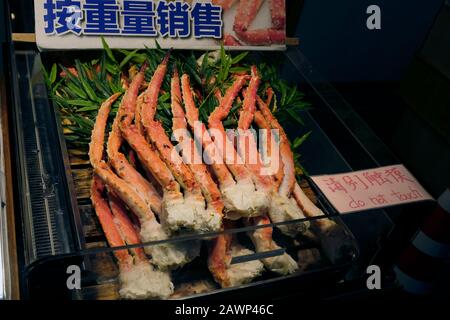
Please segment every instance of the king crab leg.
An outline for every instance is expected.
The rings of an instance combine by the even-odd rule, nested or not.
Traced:
[[[242,45],[233,35],[229,34],[224,34],[223,41],[224,46],[242,46]]]
[[[216,282],[220,284],[222,288],[232,287],[248,283],[258,276],[262,274],[264,267],[260,260],[255,260],[235,264],[231,264],[232,257],[253,254],[254,252],[239,245],[232,234],[224,233],[219,236],[215,239],[211,241],[209,248],[208,263],[208,267]],[[234,224],[230,221],[224,221],[224,230],[231,229]]]
[[[122,138],[119,126],[119,121],[124,121],[123,116],[123,112],[124,108],[129,108],[128,105],[133,103],[136,99],[137,94],[142,81],[144,80],[143,71],[144,73],[145,65],[138,74],[134,78],[121,103],[115,119],[114,120],[107,144],[107,152],[109,160],[116,173],[130,185],[134,190],[146,203],[152,210],[158,214],[161,214],[161,198],[153,186],[129,163],[124,154],[119,151],[122,142]],[[131,122],[132,118],[126,121]]]
[[[267,104],[259,97],[257,97],[258,106],[261,113],[263,117],[272,129],[278,130],[280,137],[280,151],[281,159],[283,163],[284,177],[279,190],[280,194],[284,195],[288,197],[292,194],[295,182],[295,166],[293,158],[293,154],[286,134],[285,134],[284,130],[277,120],[273,115],[270,110]]]
[[[286,21],[286,15],[285,0],[270,0],[269,5],[270,3],[270,8],[272,23],[272,28],[278,30],[285,29]]]
[[[285,5],[285,0],[270,0],[269,3],[272,24],[271,28],[250,30],[249,27],[256,17],[263,2],[263,0],[240,0],[236,13],[233,28],[238,38],[243,42],[250,45],[260,45],[281,44],[285,43],[285,29],[286,19],[285,14],[286,10]],[[225,45],[232,46],[240,45],[241,44],[230,35],[225,35],[224,38]],[[216,5],[220,5],[225,10],[231,7],[234,3],[234,1],[223,1],[219,0],[214,2]]]
[[[346,261],[351,253],[353,244],[350,237],[343,227],[328,218],[316,219],[318,220],[311,221],[312,230],[319,236],[322,248],[329,260],[333,263],[338,263],[341,261]],[[293,196],[307,217],[316,217],[325,216],[322,210],[315,205],[305,194],[297,182],[294,184]]]
[[[272,222],[277,223],[292,220],[301,219],[305,217],[303,212],[289,193],[282,191],[281,186],[288,185],[290,180],[293,178],[295,184],[295,175],[292,152],[288,141],[283,129],[272,124],[277,121],[272,114],[271,123],[262,115],[261,111],[255,111],[254,116],[254,121],[260,129],[264,129],[272,134],[271,128],[278,130],[279,141],[279,154],[281,158],[280,165],[277,172],[272,177],[273,180],[271,193],[272,197],[272,202],[269,211],[269,215]],[[309,226],[309,222],[300,222],[295,224],[283,225],[276,226],[285,234],[294,237],[300,233],[303,233]],[[258,97],[256,97],[260,104],[263,101]],[[294,169],[291,171],[287,169],[292,168]],[[271,138],[272,143],[275,141]],[[270,111],[267,107],[266,111]],[[292,166],[290,164],[292,160]]]
[[[185,116],[190,127],[193,130],[195,139],[203,145],[205,153],[211,163],[211,167],[217,179],[218,179],[227,217],[236,219],[242,216],[247,216],[257,214],[255,209],[256,205],[251,200],[251,196],[245,193],[243,186],[249,186],[245,182],[253,183],[248,179],[244,180],[242,179],[236,183],[227,165],[223,162],[224,158],[222,149],[214,143],[205,125],[199,121],[199,112],[195,104],[192,93],[188,76],[185,73],[182,77],[182,89],[186,112]],[[216,91],[215,94],[219,102],[223,102],[220,92]],[[249,192],[254,190],[252,183],[249,188]],[[218,134],[224,135],[221,130]],[[219,121],[220,128],[224,128],[223,127]]]
[[[170,278],[170,273],[156,270],[149,262],[141,248],[131,250],[132,255],[126,249],[112,251],[118,262],[120,273],[119,277],[121,286],[119,293],[122,298],[131,299],[168,298],[173,292],[173,285]],[[91,188],[91,199],[94,209],[99,220],[107,240],[111,247],[139,244],[139,237],[126,216],[119,214],[113,214],[107,202],[102,196],[105,186],[102,181],[98,176],[94,175]]]
[[[262,191],[258,189],[254,184],[252,175],[245,165],[242,159],[236,151],[232,142],[225,132],[222,122],[228,115],[231,109],[234,100],[240,90],[245,83],[247,78],[245,75],[239,75],[231,86],[227,90],[219,105],[210,115],[208,121],[210,130],[213,129],[220,141],[214,141],[216,146],[219,150],[228,168],[235,178],[237,187],[234,191],[240,192],[236,195],[241,200],[240,206],[242,213],[236,217],[242,216],[249,217],[262,215],[267,211],[268,203],[267,195]],[[230,219],[235,217],[229,215]]]
[[[285,30],[280,30],[274,29],[268,28],[270,29],[260,29],[244,31],[237,30],[235,31],[237,36],[241,41],[251,45],[263,45],[280,44],[284,44],[286,39]]]
[[[248,233],[254,245],[257,252],[261,253],[276,250],[281,248],[277,244],[273,239],[272,235],[273,229],[267,226],[268,227],[259,228]],[[262,259],[262,261],[267,268],[273,272],[283,275],[291,274],[298,270],[298,266],[296,261],[287,253],[282,254],[274,257]],[[257,226],[267,225],[271,223],[270,219],[266,216],[261,216],[259,217],[251,218],[248,224],[251,224]]]
[[[236,1],[237,0],[212,0],[212,4],[221,6],[224,11],[229,9],[233,6]]]
[[[247,31],[250,25],[257,15],[260,8],[264,0],[240,0],[238,8],[236,14],[233,28],[237,32],[242,32]]]
[[[155,72],[145,94],[143,104],[141,108],[141,119],[149,142],[156,147],[162,159],[173,174],[176,179],[183,189],[184,193],[183,203],[179,203],[171,207],[166,205],[163,213],[162,218],[166,226],[174,231],[183,228],[199,231],[216,231],[220,229],[221,225],[221,214],[215,213],[211,217],[211,212],[207,212],[205,206],[205,201],[201,189],[189,167],[185,164],[173,145],[160,122],[154,119],[156,112],[159,93],[162,81],[166,73],[170,51],[164,59]]]
[[[238,139],[237,149],[240,154],[244,155],[246,165],[252,172],[255,178],[255,182],[270,198],[270,206],[268,212],[273,222],[285,221],[290,218],[294,219],[297,217],[292,217],[292,213],[296,213],[296,206],[281,197],[272,187],[274,183],[272,176],[262,172],[263,167],[253,134],[249,130],[250,126],[253,121],[256,108],[256,99],[260,78],[256,66],[252,66],[251,69],[252,76],[244,95],[244,100],[238,123],[239,134]],[[272,238],[272,227],[267,227],[248,232],[255,246],[257,252],[263,252],[278,249],[280,248]],[[262,259],[266,267],[272,271],[282,274],[289,274],[297,271],[297,264],[287,253],[271,258]],[[265,216],[252,218],[250,224],[259,225],[270,224],[270,220]],[[255,164],[250,163],[250,152],[255,153],[256,160]],[[286,226],[279,226],[281,231],[286,231]]]
[[[153,145],[148,143],[143,134],[144,128],[143,121],[135,125],[130,124],[128,120],[136,114],[136,109],[140,111],[136,118],[142,121],[144,112],[142,112],[145,103],[148,103],[145,96],[149,94],[145,92],[137,102],[137,107],[133,109],[133,105],[124,110],[124,117],[120,124],[120,128],[123,136],[131,147],[136,152],[141,163],[147,171],[151,173],[152,175],[163,188],[163,205],[161,218],[165,224],[165,218],[168,212],[174,211],[180,213],[179,218],[181,223],[185,226],[189,225],[193,228],[194,220],[192,212],[186,212],[183,195],[180,190],[180,186],[162,159]],[[155,72],[158,78],[154,77],[149,85],[148,90],[152,89],[156,94],[155,98],[151,96],[147,99],[153,98],[157,102],[159,87],[155,89],[155,80],[162,82],[167,66],[167,61],[164,63],[159,66]],[[169,222],[169,227],[172,227]]]
[[[179,75],[177,70],[175,69],[171,82],[171,105],[173,117],[173,132],[180,132],[182,135],[175,135],[175,139],[182,144],[188,144],[191,152],[190,156],[183,152],[183,158],[189,165],[195,177],[201,188],[209,207],[216,212],[214,214],[222,216],[222,213],[224,206],[219,188],[214,181],[206,166],[203,162],[196,145],[194,141],[187,130],[187,125],[183,108],[181,104],[182,98]],[[191,103],[185,100],[184,104]]]
[[[228,287],[249,282],[261,272],[254,272],[249,274],[245,272],[236,272],[235,268],[230,267],[233,252],[237,251],[237,245],[232,243],[233,239],[232,235],[228,234],[222,234],[210,241],[210,252],[208,258],[208,267],[214,278],[222,287]],[[172,90],[173,131],[180,129],[187,133],[179,138],[190,144],[194,153],[198,152],[195,145],[195,141],[188,134],[187,130],[186,115],[180,103],[181,99],[181,94],[179,84],[178,73],[175,71],[171,82]],[[203,190],[208,203],[218,211],[224,209],[220,191],[207,170],[206,166],[203,163],[190,165],[194,173]],[[189,77],[185,73],[182,77],[183,98],[186,109],[190,111],[192,120],[192,112],[196,112],[195,104],[190,87]],[[256,269],[260,268],[260,262],[246,262],[252,269]],[[224,230],[230,222],[224,221]],[[200,157],[200,155],[193,154],[192,157]],[[221,96],[216,97],[221,100]],[[226,171],[230,176],[232,175]],[[199,117],[194,115],[195,118]]]
[[[295,178],[295,167],[292,152],[290,148],[287,136],[282,127],[271,112],[267,104],[257,97],[258,105],[260,113],[256,112],[255,119],[260,118],[257,122],[260,127],[278,129],[280,136],[280,151],[284,167],[285,176],[278,192],[284,196],[288,196],[296,201],[298,206],[307,217],[312,217],[325,216],[322,210],[315,205],[306,195],[298,184]],[[343,228],[332,220],[327,218],[311,221],[311,228],[319,237],[324,251],[329,259],[334,263],[345,257],[352,251],[348,249],[352,246],[350,238]],[[268,96],[271,97],[273,93],[269,87]]]
[[[128,254],[128,250],[117,250],[113,252],[119,264],[121,286],[119,293],[121,297],[128,299],[167,298],[173,293],[173,285],[168,272],[158,271],[150,264],[141,248],[131,249],[132,255]],[[93,206],[109,244],[112,247],[131,245],[140,243],[139,236],[126,216],[117,205],[112,212],[107,202],[102,196],[105,186],[99,176],[94,175],[91,188],[91,199]],[[95,160],[95,152],[93,152]]]
[[[95,173],[138,217],[140,224],[140,237],[143,242],[168,239],[168,236],[160,225],[156,220],[151,210],[138,194],[130,187],[128,183],[116,175],[107,164],[102,160],[104,148],[104,134],[107,120],[112,104],[120,94],[115,94],[104,102],[100,107],[92,133],[91,142],[89,148],[89,157]],[[188,243],[186,244],[165,244],[153,246],[146,246],[144,250],[147,254],[151,255],[152,262],[161,269],[176,268],[192,260],[198,253],[198,246],[192,246]]]

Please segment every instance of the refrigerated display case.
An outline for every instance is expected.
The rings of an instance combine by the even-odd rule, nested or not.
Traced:
[[[99,51],[51,52],[39,52],[35,46],[13,43],[9,33],[2,49],[8,54],[3,63],[10,75],[8,88],[11,99],[8,104],[10,140],[13,150],[9,156],[13,164],[15,217],[17,228],[18,255],[21,297],[29,299],[50,298],[83,299],[119,299],[119,270],[113,254],[121,249],[150,248],[166,244],[203,242],[200,257],[171,274],[175,287],[172,299],[218,299],[250,296],[278,299],[300,296],[331,298],[357,292],[363,295],[368,293],[365,283],[367,267],[374,263],[383,263],[390,271],[396,251],[386,246],[386,242],[395,226],[394,220],[406,207],[394,207],[342,215],[337,212],[307,175],[302,176],[302,186],[326,215],[259,227],[239,225],[221,233],[189,234],[162,241],[116,248],[109,248],[91,203],[85,181],[90,179],[91,170],[88,162],[76,161],[70,156],[64,136],[59,110],[49,96],[42,68],[49,69],[54,62],[65,64],[77,56],[87,60],[98,55]],[[280,77],[298,86],[313,107],[301,114],[304,126],[286,126],[287,133],[292,140],[311,131],[309,138],[302,144],[301,163],[308,175],[331,174],[400,163],[384,144],[326,80],[322,78],[298,47],[289,47],[285,52],[252,52],[252,60],[280,61]],[[250,252],[232,259],[231,266],[278,256],[286,252],[301,262],[314,255],[313,263],[303,265],[298,272],[287,276],[266,272],[249,283],[224,289],[217,285],[208,271],[206,240],[222,234],[232,234],[244,247],[252,248],[247,233],[274,227],[274,238],[282,249],[258,253]],[[338,225],[337,234],[320,234],[289,239],[276,230],[277,225],[311,223],[323,219],[331,219]],[[80,288],[68,288],[69,266],[77,266],[81,272]],[[326,237],[336,237],[339,259],[330,258],[324,245]],[[388,271],[383,276],[384,289],[395,288],[392,273]],[[428,204],[417,204],[414,210],[424,209]]]

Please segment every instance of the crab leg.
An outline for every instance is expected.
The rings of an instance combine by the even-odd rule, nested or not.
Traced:
[[[287,253],[282,254],[274,257],[262,259],[262,261],[267,268],[273,272],[283,275],[291,274],[295,272],[298,268],[296,261]],[[254,245],[257,252],[261,253],[276,250],[280,248],[273,239],[272,236],[273,229],[270,227],[263,227],[265,228],[260,228],[248,233]],[[256,226],[267,225],[271,223],[271,222],[267,216],[261,216],[259,217],[251,218],[249,223],[250,223]]]
[[[233,144],[225,132],[222,122],[228,115],[231,109],[234,100],[240,90],[245,83],[247,76],[243,75],[239,75],[231,86],[227,90],[219,105],[210,115],[208,121],[210,129],[214,129],[215,135],[219,135],[220,141],[214,142],[223,155],[227,166],[242,189],[241,188],[242,199],[247,198],[247,202],[243,203],[243,207],[248,207],[246,217],[256,216],[264,214],[267,209],[268,205],[267,195],[261,190],[254,187],[252,174],[245,165],[241,157],[234,148]]]
[[[261,153],[264,161],[264,155],[272,155],[273,150],[272,149],[276,138],[273,134],[272,130],[270,126],[262,115],[260,111],[256,111],[254,115],[254,121],[259,128],[266,130],[266,139],[263,145],[266,149]],[[284,170],[283,172],[284,167],[283,162],[276,159],[274,160],[278,162],[278,168],[276,172],[273,176],[273,182],[272,187],[277,193],[278,191],[284,176]]]
[[[260,8],[264,0],[240,0],[238,8],[236,14],[233,29],[238,32],[246,31],[250,25],[257,15]]]
[[[116,173],[130,185],[133,189],[146,203],[152,210],[158,214],[161,214],[161,198],[153,186],[129,163],[124,154],[119,151],[119,149],[122,143],[122,138],[119,126],[123,113],[124,105],[132,103],[135,98],[133,95],[137,95],[137,91],[140,85],[139,80],[143,81],[143,72],[141,71],[133,80],[123,99],[113,123],[111,132],[110,132],[107,144],[107,152],[109,160]]]
[[[138,98],[136,109],[131,103],[125,110],[124,108],[123,119],[120,124],[120,128],[123,136],[131,147],[136,152],[141,163],[147,171],[149,171],[152,175],[163,188],[163,205],[161,218],[165,212],[173,210],[183,212],[178,209],[183,205],[184,200],[179,185],[170,171],[160,157],[154,146],[148,143],[142,133],[144,129],[141,121],[136,126],[131,124],[130,120],[135,115],[137,110],[136,120],[143,120],[142,119],[142,110],[145,100],[154,98],[157,104],[157,96],[160,88],[155,89],[156,94],[150,95],[147,99],[147,93]],[[192,214],[189,216],[185,216],[183,221],[187,224],[192,223],[193,218]],[[164,65],[159,66],[155,74],[159,72],[161,75],[161,69],[165,69],[168,66]],[[163,76],[162,74],[159,81],[162,81]],[[149,86],[149,90],[155,86]]]
[[[163,212],[162,218],[167,226],[172,230],[177,230],[181,228],[187,228],[199,231],[216,231],[221,229],[221,213],[206,212],[205,207],[205,200],[202,194],[202,191],[189,167],[185,164],[173,145],[160,122],[154,119],[156,113],[158,97],[162,81],[166,73],[169,56],[169,52],[157,69],[154,74],[146,92],[141,110],[141,119],[147,135],[148,140],[155,146],[164,162],[171,171],[178,182],[182,186],[184,193],[184,202]],[[177,97],[171,97],[181,101],[181,94]]]
[[[125,246],[126,244],[118,230],[116,225],[113,219],[113,215],[107,201],[101,196],[105,189],[105,186],[102,181],[98,176],[94,175],[92,180],[91,191],[91,200],[95,211],[104,232],[106,238],[110,246],[115,247]],[[129,268],[132,264],[132,258],[126,249],[122,250],[117,250],[113,252],[119,263],[119,268]]]
[[[272,21],[272,28],[264,29],[248,30],[250,25],[257,15],[263,1],[261,0],[245,0],[239,2],[239,6],[236,15],[233,28],[239,40],[251,45],[259,45],[282,44],[285,42],[285,0],[270,0],[270,9]]]
[[[203,145],[204,151],[219,182],[221,192],[225,207],[227,218],[232,219],[237,219],[243,216],[259,215],[264,209],[264,200],[260,200],[262,195],[256,192],[249,174],[243,165],[234,165],[234,160],[226,161],[228,164],[223,163],[225,159],[224,152],[225,152],[223,144],[213,140],[203,123],[199,121],[199,113],[193,98],[188,75],[182,75],[182,88],[186,111],[186,118],[190,127],[193,130],[195,138]],[[220,118],[221,114],[221,110],[215,109],[218,119],[210,118],[214,124],[210,128],[216,129],[214,134],[215,138],[230,143],[225,133]],[[230,103],[229,109],[234,98],[230,92],[227,97],[221,98],[220,93],[216,91],[216,96],[220,103],[225,103],[225,99]],[[238,91],[245,81],[245,76],[233,85],[238,88],[232,89]],[[227,147],[232,153],[228,158],[232,158],[235,154],[233,145]],[[236,183],[233,178],[233,170],[237,181]]]
[[[279,191],[281,194],[289,197],[292,193],[294,187],[295,181],[295,166],[293,158],[293,154],[286,134],[285,134],[284,130],[275,117],[274,117],[266,103],[259,97],[257,97],[258,106],[261,113],[265,119],[272,129],[277,129],[279,133],[280,137],[280,152],[282,163],[283,161],[284,178],[280,186],[280,190]]]
[[[109,205],[114,218],[114,222],[123,240],[129,245],[137,244],[141,243],[138,232],[136,232],[137,228],[133,224],[127,215],[126,210],[122,202],[112,190],[108,190],[107,196]],[[147,258],[142,248],[133,248],[135,249],[130,249],[137,258],[141,260],[146,260]],[[101,181],[97,176],[97,180]]]
[[[286,39],[285,30],[272,29],[271,28],[267,29],[245,30],[246,31],[239,30],[235,30],[236,34],[239,39],[247,44],[254,45],[261,45],[280,44],[284,44]]]
[[[301,210],[307,217],[311,217],[324,216],[324,213],[307,197],[298,184],[295,178],[295,168],[292,151],[289,144],[287,136],[282,127],[271,112],[267,104],[257,97],[258,106],[261,113],[256,112],[255,119],[259,119],[257,122],[258,126],[267,128],[270,127],[278,130],[280,137],[280,152],[284,167],[284,178],[280,186],[279,194],[290,197],[290,200],[294,199]],[[320,237],[323,250],[331,261],[335,262],[344,257],[351,250],[346,250],[347,246],[351,247],[351,240],[348,235],[341,226],[337,224],[332,220],[327,218],[315,220],[311,222],[311,227]],[[273,94],[272,90],[269,88],[268,92],[269,103]]]
[[[216,282],[220,284],[224,288],[230,286],[230,281],[227,269],[230,264],[232,258],[230,253],[230,249],[232,238],[230,234],[222,234],[215,239],[211,241],[211,243],[208,258],[208,268],[213,276]]]
[[[216,282],[218,283],[224,288],[236,286],[248,283],[258,276],[262,274],[264,267],[260,260],[254,260],[246,262],[234,264],[230,264],[233,257],[238,256],[254,254],[254,252],[239,245],[236,241],[232,234],[225,233],[210,242],[208,261],[208,267]],[[224,221],[224,230],[231,229],[233,226],[232,222],[228,221]]]
[[[280,144],[279,150],[282,160],[277,172],[275,173],[273,177],[272,204],[269,210],[269,216],[274,223],[304,218],[304,213],[301,206],[298,206],[294,198],[280,192],[280,186],[282,181],[285,181],[286,177],[284,170],[282,148]],[[303,233],[309,226],[308,222],[295,223],[297,224],[281,225],[277,226],[284,234],[291,236],[295,236],[300,233]],[[267,130],[268,132],[272,129],[270,125],[262,115],[260,111],[255,111],[255,122],[259,128]],[[271,143],[275,143],[273,139]]]
[[[136,112],[132,112],[140,105],[136,101],[139,89],[144,81],[144,74],[147,64],[145,63],[134,77],[126,93],[120,106],[112,127],[112,131],[109,135],[107,152],[110,160],[119,176],[129,183],[151,208],[155,212],[160,216],[162,209],[162,199],[152,184],[144,178],[141,174],[131,167],[123,154],[119,152],[120,144],[122,143],[122,139],[120,125],[130,125],[134,118]],[[143,130],[138,124],[138,129]]]
[[[272,23],[272,27],[275,29],[285,29],[286,17],[286,15],[285,0],[269,0]]]
[[[214,213],[221,216],[224,206],[223,202],[222,202],[220,190],[212,178],[206,166],[203,162],[196,145],[194,141],[190,136],[187,130],[187,125],[184,111],[181,105],[182,97],[180,86],[180,81],[177,69],[175,69],[171,82],[171,105],[173,117],[173,132],[175,133],[179,132],[181,134],[174,134],[175,138],[181,144],[188,144],[191,152],[189,155],[182,153],[184,161],[188,164],[201,188],[207,202],[208,206],[210,206]]]
[[[132,250],[134,257],[128,253],[128,250],[117,250],[113,252],[118,261],[120,273],[119,277],[121,285],[119,292],[120,296],[126,299],[168,298],[173,292],[174,287],[172,283],[168,272],[159,271],[154,269],[147,259],[141,248],[137,248]],[[112,247],[122,246],[140,243],[139,237],[124,212],[120,213],[117,207],[110,208],[107,201],[102,196],[105,186],[98,176],[94,175],[91,188],[91,199],[93,206],[109,244]]]
[[[138,131],[141,135],[144,135],[145,133],[144,128],[142,124],[141,117],[141,111],[145,93],[142,93],[138,96],[136,104],[135,117],[135,124]]]
[[[260,78],[256,66],[251,66],[252,77],[245,92],[242,110],[238,121],[239,137],[238,150],[241,154],[246,154],[245,158],[246,164],[252,172],[256,179],[255,183],[270,197],[270,206],[268,212],[273,222],[277,222],[298,218],[292,215],[292,213],[297,213],[296,206],[288,200],[281,197],[272,186],[274,183],[272,176],[264,173],[262,165],[260,161],[260,155],[256,147],[256,143],[252,133],[246,134],[254,118],[254,114],[256,110],[256,99]],[[274,250],[280,248],[272,238],[272,227],[266,227],[249,232],[250,237],[255,247],[257,252],[262,252]],[[292,273],[297,270],[297,264],[288,254],[284,254],[271,258],[261,259],[266,267],[272,271],[283,275]],[[266,215],[250,219],[250,224],[259,225],[271,224]],[[255,152],[256,162],[253,164],[249,163],[250,158],[249,151]],[[279,226],[281,231],[290,234],[289,226]]]
[[[118,177],[102,159],[103,153],[104,133],[109,112],[112,104],[120,94],[115,94],[104,102],[100,107],[92,133],[91,142],[89,148],[89,154],[91,163],[94,169],[94,173],[99,176],[104,183],[138,216],[140,223],[140,237],[143,242],[168,239],[168,237],[162,227],[156,220],[151,210],[138,194],[122,179]],[[144,251],[152,256],[152,260],[154,264],[163,269],[170,268],[175,268],[188,262],[198,255],[198,246],[187,244],[164,244],[153,246],[146,246]]]
[[[252,76],[247,89],[245,92],[243,105],[238,124],[240,132],[238,147],[240,154],[245,154],[246,164],[252,172],[256,179],[255,182],[261,190],[270,196],[270,205],[268,213],[273,223],[275,223],[304,218],[302,212],[293,199],[279,193],[278,188],[279,184],[269,172],[265,172],[264,167],[261,162],[261,157],[257,149],[255,140],[252,134],[248,134],[249,128],[254,119],[256,111],[256,102],[258,85],[260,81],[258,71],[255,66],[251,66]],[[307,227],[307,223],[300,223],[288,225],[279,225],[278,228],[287,235],[294,236],[304,231]],[[252,157],[256,158],[254,163],[249,163],[250,156],[249,153],[251,150],[255,153]],[[280,170],[273,175],[279,180]],[[279,154],[276,153],[274,161],[278,162]]]
[[[238,140],[237,149],[239,153],[244,159],[245,164],[253,174],[254,181],[258,188],[268,193],[271,191],[273,182],[271,176],[263,174],[263,168],[258,150],[257,149],[253,134],[249,129],[254,117],[254,114],[256,110],[256,98],[258,87],[260,82],[260,78],[255,66],[251,67],[252,76],[247,89],[245,90],[243,105],[238,122]]]
[[[229,34],[224,34],[223,41],[224,46],[242,46],[242,45],[233,35]]]
[[[212,0],[212,4],[216,5],[221,6],[224,11],[229,9],[233,6],[236,1],[237,0]]]

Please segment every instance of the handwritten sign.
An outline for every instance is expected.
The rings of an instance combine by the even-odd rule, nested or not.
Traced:
[[[406,203],[433,199],[406,168],[402,164],[340,174],[313,176],[312,178],[314,182],[321,190],[334,207],[341,213],[346,213]]]

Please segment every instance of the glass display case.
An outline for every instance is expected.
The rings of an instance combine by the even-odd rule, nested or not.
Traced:
[[[88,299],[107,297],[118,297],[117,280],[118,270],[113,258],[115,249],[105,247],[103,234],[91,206],[88,193],[80,187],[79,180],[83,171],[88,170],[89,164],[71,164],[63,135],[58,111],[48,97],[42,66],[53,59],[52,53],[43,54],[36,51],[14,51],[14,72],[17,106],[13,113],[18,185],[20,191],[21,217],[23,228],[24,271],[22,275],[25,296],[32,298],[44,295]],[[388,235],[393,226],[385,210],[374,210],[370,212],[340,216],[306,177],[305,182],[311,189],[326,216],[317,219],[332,219],[337,222],[349,239],[348,243],[341,243],[348,251],[340,261],[328,261],[320,239],[315,241],[306,237],[294,240],[288,239],[275,230],[273,239],[282,244],[282,250],[253,253],[233,258],[231,265],[239,265],[282,254],[286,251],[296,258],[308,260],[308,255],[322,252],[322,262],[301,266],[305,269],[287,277],[268,272],[248,284],[226,289],[219,289],[211,279],[207,266],[207,242],[217,234],[196,234],[165,240],[170,243],[203,241],[200,257],[172,275],[175,286],[174,297],[185,298],[221,294],[233,295],[252,289],[263,295],[259,288],[282,288],[293,285],[296,290],[305,292],[316,283],[331,285],[344,279],[349,281],[364,277],[366,268],[374,258],[381,240]],[[321,79],[297,48],[290,48],[284,53],[263,53],[283,58],[283,76],[297,84],[314,107],[302,115],[304,127],[285,128],[292,140],[311,130],[311,135],[302,147],[302,164],[309,175],[343,172],[385,164],[396,163],[388,151],[384,152],[382,143],[373,136],[363,122],[348,111],[348,107],[331,86]],[[79,266],[83,276],[80,290],[67,290],[67,268],[72,265]],[[337,126],[341,127],[339,134],[350,141],[345,147],[347,152],[351,148],[351,158],[345,158],[339,148],[331,142],[326,130],[335,131]],[[247,234],[254,232],[259,228],[240,225],[228,230],[244,247],[251,248]],[[261,228],[278,228],[276,223]],[[150,247],[162,244],[144,244]],[[369,149],[375,149],[377,154],[371,153]],[[285,295],[293,290],[283,290]],[[288,223],[300,223],[303,221],[292,221]]]
[[[297,46],[291,46],[284,52],[253,52],[254,58],[279,62],[280,78],[298,86],[313,107],[301,114],[303,126],[288,125],[285,130],[292,141],[308,132],[312,132],[301,147],[301,164],[307,174],[301,176],[301,186],[312,202],[324,213],[320,216],[264,225],[252,225],[237,223],[221,232],[184,234],[160,241],[110,248],[90,202],[89,185],[91,170],[89,162],[75,162],[66,145],[59,110],[50,98],[44,77],[43,68],[49,69],[55,61],[62,63],[75,57],[86,59],[96,55],[98,51],[54,52],[39,52],[34,45],[16,45],[9,39],[5,42],[4,51],[8,53],[7,66],[10,76],[10,127],[14,183],[21,294],[23,298],[112,299],[127,298],[127,286],[137,286],[129,272],[138,264],[139,251],[151,252],[169,246],[195,248],[198,252],[196,258],[175,271],[159,271],[148,265],[148,272],[161,282],[166,281],[166,293],[155,294],[154,298],[181,299],[218,299],[251,296],[281,299],[293,296],[310,296],[328,298],[365,290],[366,268],[376,261],[391,265],[393,260],[380,258],[380,253],[390,254],[386,242],[395,226],[394,220],[406,207],[392,207],[342,215],[337,212],[308,176],[345,172],[400,163],[392,153],[326,79],[322,78]],[[223,237],[231,237],[236,251],[232,257],[228,271],[250,269],[254,272],[248,280],[222,288],[217,284],[208,269],[208,262],[217,240]],[[288,275],[267,270],[263,272],[263,264],[288,254],[296,263],[296,271]],[[314,227],[295,238],[286,237],[278,230],[285,225],[321,225],[325,220],[336,226],[331,233]],[[279,246],[272,250],[256,250],[251,240],[256,234],[270,232]],[[124,264],[120,257],[123,252],[134,255],[132,266]],[[388,272],[383,279],[387,288],[394,285],[394,280]]]

